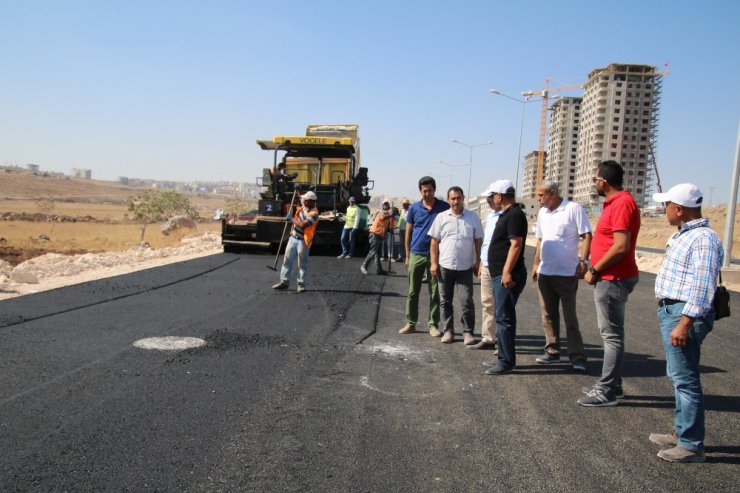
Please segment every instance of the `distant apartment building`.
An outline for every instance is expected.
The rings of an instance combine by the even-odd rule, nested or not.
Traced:
[[[92,169],[72,168],[71,172],[71,176],[73,177],[87,179],[91,179],[92,175]]]
[[[550,108],[551,112],[550,120],[548,146],[544,176],[545,181],[553,181],[558,183],[561,196],[572,200],[574,196],[577,159],[577,153],[580,123],[580,117],[582,98],[578,97],[566,97],[558,99]]]
[[[613,63],[606,67],[593,70],[584,86],[584,94],[582,99],[575,179],[573,187],[573,200],[588,208],[599,208],[599,198],[593,185],[592,178],[600,162],[607,160],[614,160],[620,163],[625,171],[623,187],[631,192],[640,207],[649,201],[654,163],[654,149],[657,136],[657,126],[661,87],[661,75],[654,66]]]
[[[536,181],[538,155],[539,157],[539,151],[533,151],[525,156],[524,165],[524,173],[521,194],[517,190],[517,195],[522,198],[534,198],[537,184]],[[548,164],[548,156],[547,152],[544,152],[544,169],[547,170]]]

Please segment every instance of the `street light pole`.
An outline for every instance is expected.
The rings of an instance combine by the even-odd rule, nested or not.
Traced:
[[[515,187],[518,193],[520,192],[519,185],[519,174],[521,166],[521,150],[523,133],[524,117],[524,112],[526,104],[530,101],[531,95],[525,95],[525,99],[523,100],[504,94],[495,89],[489,89],[489,92],[496,95],[502,96],[522,104],[522,107],[520,121],[520,129],[516,167],[516,176]]]
[[[451,182],[454,182],[454,168],[459,167],[464,167],[469,165],[465,163],[461,164],[451,164],[441,160],[440,159],[439,163],[447,166],[450,168],[451,178]]]
[[[469,157],[469,179],[467,191],[466,193],[468,197],[468,206],[471,199],[470,194],[472,179],[473,148],[494,144],[490,141],[484,143],[473,145],[467,144],[453,138],[452,142],[469,148],[470,152]]]

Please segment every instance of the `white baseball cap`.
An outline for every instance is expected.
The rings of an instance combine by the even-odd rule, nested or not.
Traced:
[[[318,199],[317,198],[316,194],[312,191],[308,191],[303,195],[301,197],[302,200],[311,200],[315,201]]]
[[[494,193],[503,194],[514,194],[515,190],[513,183],[510,180],[502,179],[494,182],[490,184],[486,190],[479,195],[482,197],[487,197]]]
[[[657,193],[653,194],[653,200],[660,203],[665,202],[671,202],[684,207],[693,208],[701,207],[703,198],[703,195],[699,188],[690,183],[684,183],[673,186],[667,193]]]

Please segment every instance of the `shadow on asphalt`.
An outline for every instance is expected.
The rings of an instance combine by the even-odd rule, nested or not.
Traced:
[[[740,464],[740,446],[705,446],[705,452],[707,454],[706,462],[713,463]],[[714,456],[710,454],[726,454],[721,456]]]
[[[307,291],[320,293],[339,294],[347,294],[372,295],[376,295],[385,298],[392,298],[407,297],[399,293],[392,292],[370,291],[347,290],[327,289],[311,289]]]

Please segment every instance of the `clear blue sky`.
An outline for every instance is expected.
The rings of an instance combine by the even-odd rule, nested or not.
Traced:
[[[114,180],[121,176],[162,179],[253,181],[272,158],[258,148],[254,140],[303,132],[307,123],[357,123],[361,125],[362,157],[379,194],[417,196],[416,181],[428,171],[443,176],[451,170],[438,162],[467,163],[469,150],[451,142],[452,138],[470,144],[495,141],[474,151],[472,178],[474,192],[500,177],[514,180],[521,105],[487,92],[490,87],[510,95],[541,88],[548,75],[555,86],[584,82],[590,70],[618,61],[670,67],[671,74],[664,78],[657,157],[664,186],[693,180],[716,203],[727,201],[740,113],[740,66],[738,62],[740,1],[507,2],[490,1],[212,1],[171,0],[23,1],[0,0],[0,162],[37,163],[44,169],[69,172],[72,167],[92,168],[94,178]],[[539,113],[537,103],[526,105],[523,155],[537,148]],[[453,181],[467,189],[468,168],[456,168]],[[450,179],[439,178],[441,189]]]

